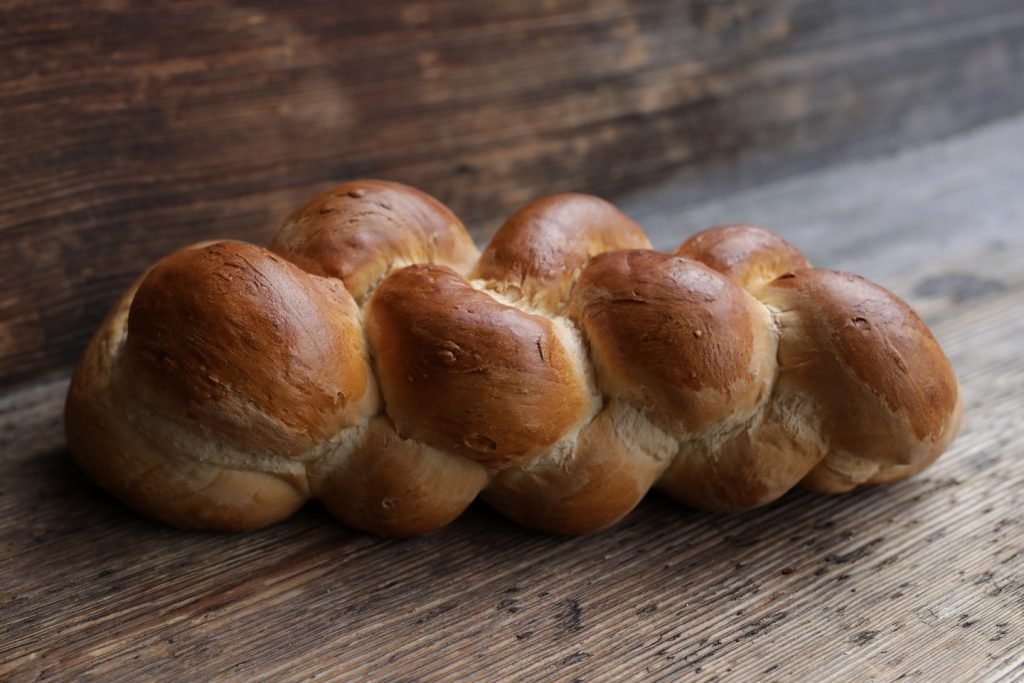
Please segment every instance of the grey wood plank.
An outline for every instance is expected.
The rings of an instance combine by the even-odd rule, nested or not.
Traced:
[[[1011,122],[904,155],[848,166],[689,207],[707,217],[763,206],[767,222],[811,241],[809,252],[825,266],[867,269],[921,311],[954,362],[968,402],[964,430],[948,454],[924,474],[896,485],[827,498],[796,492],[763,509],[732,516],[695,512],[652,494],[622,524],[599,535],[558,539],[517,528],[480,505],[436,535],[405,541],[378,540],[344,529],[314,505],[271,529],[235,536],[180,532],[141,520],[89,484],[66,457],[59,413],[67,380],[59,373],[0,399],[0,671],[0,677],[115,680],[224,678],[277,680],[320,677],[528,679],[693,678],[700,680],[1015,680],[1024,669],[1024,359],[1024,237],[1011,171],[1020,125]],[[646,225],[675,224],[680,210],[672,187],[649,199]],[[880,188],[905,184],[910,173],[922,194],[897,192],[873,213]],[[917,210],[930,217],[912,234],[903,219]],[[855,240],[847,231],[866,224],[873,239]],[[946,189],[952,176],[964,190],[953,200]],[[954,171],[935,159],[970,159]],[[841,226],[815,238],[814,225]],[[973,215],[977,230],[958,228]]]
[[[139,519],[87,483],[62,450],[59,411],[66,380],[58,377],[0,399],[0,624],[0,676],[14,680],[85,678],[109,680],[226,678],[279,680],[304,678],[563,679],[649,678],[667,680],[833,679],[1012,680],[1024,664],[1024,403],[1024,269],[1024,240],[980,241],[881,283],[901,293],[968,271],[982,273],[1000,286],[962,290],[937,286],[910,299],[919,306],[952,359],[968,399],[964,433],[933,469],[898,484],[827,499],[797,492],[764,509],[733,515],[692,512],[654,494],[620,525],[589,538],[559,539],[520,529],[479,505],[436,536],[401,542],[378,540],[344,529],[315,506],[269,529],[237,536],[177,531]]]
[[[1024,239],[1024,117],[1015,117],[971,131],[943,142],[864,161],[850,163],[698,202],[688,201],[684,178],[675,178],[626,198],[619,204],[645,227],[657,248],[671,249],[697,229],[725,222],[750,222],[768,226],[794,242],[816,263],[837,264],[873,279],[889,279],[909,269],[920,270],[930,263],[986,241],[996,246],[1004,241]],[[972,270],[965,261],[963,271]]]
[[[517,529],[480,506],[439,534],[409,541],[384,541],[344,530],[315,507],[266,531],[231,536],[177,532],[138,519],[85,483],[62,451],[58,412],[65,384],[60,378],[5,399],[0,407],[5,447],[0,460],[0,535],[5,551],[0,618],[7,626],[0,648],[0,674],[20,678],[89,676],[102,679],[240,677],[297,678],[318,674],[397,678],[613,677],[834,678],[992,679],[1013,672],[1024,660],[1024,499],[1024,435],[1018,418],[1024,408],[1024,363],[1015,340],[1024,335],[1024,274],[1012,267],[1024,252],[1024,242],[1007,249],[966,254],[1005,285],[966,301],[947,294],[930,299],[926,314],[957,367],[967,398],[966,429],[949,454],[923,475],[897,485],[828,498],[796,493],[767,508],[735,516],[693,512],[653,495],[619,527],[591,537],[560,539]]]

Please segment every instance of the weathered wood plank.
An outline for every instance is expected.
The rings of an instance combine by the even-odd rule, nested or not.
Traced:
[[[935,138],[1020,111],[1024,104],[1024,8],[1018,0],[860,0],[772,0],[529,0],[513,3],[389,0],[370,3],[177,1],[37,2],[0,1],[0,320],[0,386],[70,365],[115,295],[155,258],[194,239],[223,236],[262,241],[296,203],[330,182],[372,174],[410,182],[448,201],[481,238],[526,199],[570,188],[611,196],[674,176],[675,193],[689,201],[847,158],[868,155]]]
[[[813,255],[838,255],[828,266],[867,268],[883,275],[882,284],[909,298],[928,321],[956,366],[968,402],[964,431],[948,455],[919,477],[892,486],[825,498],[797,492],[764,509],[737,515],[699,514],[653,494],[619,526],[590,538],[551,538],[515,527],[480,505],[434,536],[398,542],[370,538],[342,528],[315,506],[273,528],[236,536],[178,532],[139,519],[85,481],[64,452],[59,413],[66,381],[60,374],[0,401],[0,678],[197,679],[216,677],[294,679],[317,674],[381,678],[524,678],[756,680],[1015,680],[1024,675],[1024,379],[1024,212],[1024,197],[1001,186],[1008,168],[996,142],[1011,150],[1023,128],[1017,123],[877,162],[848,166],[691,207],[698,214],[760,206],[768,223],[788,217]],[[671,189],[648,200],[653,225],[670,225],[681,216]],[[901,229],[906,217],[923,213],[929,218],[914,235]],[[920,193],[903,191],[906,174],[915,170]],[[947,199],[948,178],[958,178],[958,200]],[[954,174],[936,159],[967,160]],[[863,224],[868,231],[861,242],[849,233]],[[976,230],[957,229],[972,214]],[[907,246],[916,244],[922,257],[914,262]],[[833,233],[804,226],[835,224]]]
[[[1024,365],[1013,340],[1023,335],[1024,272],[1015,267],[1024,251],[1020,242],[1001,253],[968,255],[1006,285],[967,302],[946,296],[933,301],[928,316],[957,366],[968,400],[967,429],[950,454],[923,476],[894,486],[828,498],[797,493],[764,510],[738,515],[694,513],[656,496],[646,502],[622,525],[598,536],[559,540],[515,528],[481,507],[435,536],[401,542],[373,539],[341,529],[316,508],[269,530],[238,536],[178,532],[141,521],[84,483],[62,451],[57,413],[65,385],[61,379],[4,401],[5,447],[0,505],[6,556],[0,618],[7,626],[0,650],[0,671],[20,677],[93,675],[106,680],[143,676],[202,678],[227,674],[298,678],[326,670],[376,677],[429,674],[496,678],[513,672],[524,677],[678,675],[798,678],[897,678],[900,674],[973,680],[1011,673],[1024,664],[1024,459],[1019,415],[1024,408]]]
[[[1016,117],[966,133],[943,143],[917,148],[898,154],[801,175],[696,203],[686,195],[684,181],[677,177],[624,198],[619,204],[643,225],[657,248],[672,249],[695,230],[723,222],[750,222],[768,225],[801,247],[814,262],[830,265],[838,264],[872,279],[889,281],[908,272],[917,272],[961,249],[988,242],[998,249],[1001,242],[1024,239],[1024,202],[1019,193],[1024,174],[1024,118]],[[922,296],[935,286],[962,290],[972,285],[962,279],[925,287]],[[973,273],[968,262],[960,273],[984,280],[984,273]]]

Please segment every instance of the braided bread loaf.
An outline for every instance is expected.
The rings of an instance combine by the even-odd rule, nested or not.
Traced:
[[[313,496],[346,524],[380,534],[407,535],[434,531],[459,515],[478,494],[518,523],[559,533],[582,533],[608,526],[630,511],[653,485],[690,506],[734,511],[766,504],[797,485],[828,494],[902,478],[926,468],[948,446],[959,426],[962,399],[951,365],[921,319],[897,296],[852,274],[813,268],[791,244],[761,228],[739,225],[713,228],[689,238],[672,255],[653,251],[641,228],[612,205],[595,197],[568,193],[533,202],[510,217],[480,255],[462,224],[445,206],[415,189],[390,182],[357,180],[323,192],[291,215],[268,249],[230,240],[193,245],[160,260],[121,297],[92,340],[75,372],[66,405],[67,442],[80,465],[102,486],[139,511],[177,526],[237,530],[259,527],[285,518]]]

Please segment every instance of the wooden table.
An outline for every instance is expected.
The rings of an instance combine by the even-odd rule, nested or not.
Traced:
[[[952,359],[965,390],[967,410],[962,435],[939,464],[910,481],[832,498],[795,492],[767,508],[735,515],[694,512],[654,494],[616,528],[587,538],[556,538],[520,529],[479,504],[440,534],[409,540],[382,540],[344,529],[315,505],[270,529],[239,535],[182,532],[142,520],[90,484],[68,459],[60,421],[67,376],[52,376],[0,398],[0,678],[17,680],[90,678],[95,680],[305,678],[598,680],[636,678],[715,680],[1008,680],[1024,678],[1024,155],[1024,117],[902,154],[789,179],[692,206],[679,205],[686,180],[673,180],[623,202],[665,249],[696,228],[726,220],[768,223],[798,243],[819,264],[856,270],[904,296],[923,314]]]

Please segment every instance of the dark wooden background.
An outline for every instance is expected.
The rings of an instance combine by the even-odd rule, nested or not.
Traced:
[[[363,679],[1024,681],[1024,110],[1024,0],[607,0],[284,2],[189,0],[0,0],[0,680],[210,680]],[[437,535],[403,541],[380,540],[342,527],[315,504],[268,530],[232,535],[182,532],[145,521],[93,486],[73,464],[64,444],[61,411],[71,365],[116,294],[154,259],[187,242],[224,235],[263,242],[293,206],[332,182],[359,176],[387,177],[418,185],[453,206],[481,241],[522,201],[575,188],[607,195],[640,221],[659,248],[670,248],[695,229],[723,221],[763,221],[796,242],[819,265],[858,271],[903,296],[922,314],[950,356],[965,392],[964,432],[938,464],[911,480],[833,498],[796,492],[764,509],[736,515],[701,514],[652,494],[622,524],[594,536],[564,539],[521,530],[478,503]]]
[[[327,184],[354,177],[385,177],[415,184],[450,204],[481,240],[519,203],[549,193],[577,188],[613,198],[672,179],[679,195],[692,200],[857,156],[867,156],[934,139],[1019,111],[1024,105],[1024,4],[1017,0],[611,0],[295,2],[188,0],[2,1],[0,15],[0,388],[69,367],[118,291],[156,257],[193,240],[222,235],[264,242],[291,207]]]

